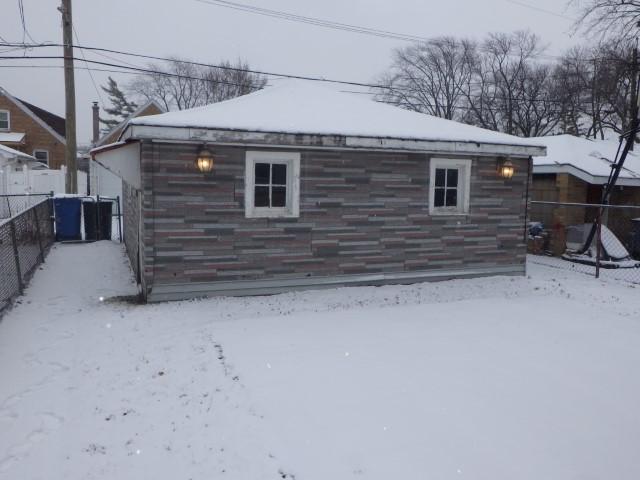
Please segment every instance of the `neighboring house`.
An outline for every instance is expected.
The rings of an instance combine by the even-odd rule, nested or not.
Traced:
[[[113,143],[117,141],[124,128],[129,120],[135,118],[143,116],[150,116],[167,112],[158,103],[152,100],[139,107],[126,119],[94,142],[94,146],[97,147]],[[94,122],[100,120],[94,116]]]
[[[124,129],[119,142],[93,150],[95,159],[123,179],[126,248],[148,302],[214,295],[255,295],[299,289],[349,285],[372,285],[503,274],[524,275],[526,252],[525,235],[527,192],[532,156],[545,155],[537,140],[523,139],[393,107],[306,82],[284,82],[242,97],[199,108],[134,119]]]
[[[535,140],[547,146],[547,156],[534,158],[533,176],[531,194],[532,200],[552,202],[594,204],[599,204],[619,147],[619,142],[614,140],[593,140],[567,135],[540,137]],[[569,226],[593,222],[594,209],[575,207],[557,207],[541,205],[533,205],[530,214],[531,221],[542,221],[546,228],[558,231]],[[640,155],[630,151],[609,202],[614,205],[631,205],[640,206]],[[640,216],[640,212],[629,209],[612,211],[609,216],[609,226],[624,243],[628,243],[632,225],[630,219],[635,216]],[[563,253],[565,244],[561,241],[552,248],[558,254]],[[559,234],[553,237],[563,237]]]
[[[48,169],[45,165],[40,162],[34,157],[25,153],[0,144],[0,195],[24,193],[29,191],[29,187],[28,178],[31,170],[37,170]]]
[[[113,129],[98,139],[99,129],[99,108],[96,102],[93,107],[93,129],[95,138],[93,142],[94,148],[116,142],[123,129],[129,120],[142,116],[150,116],[166,112],[159,104],[154,101],[150,101],[136,109],[128,118]],[[121,179],[94,161],[88,162],[89,167],[90,191],[92,195],[101,195],[115,198],[122,197],[122,183]]]
[[[0,144],[18,150],[34,157],[39,161],[54,169],[59,169],[65,162],[65,119],[11,95],[4,89],[0,88]]]

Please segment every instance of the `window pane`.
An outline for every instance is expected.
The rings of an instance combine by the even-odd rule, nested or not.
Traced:
[[[443,188],[437,188],[435,189],[434,202],[434,207],[444,207],[445,189]]]
[[[254,192],[254,207],[269,207],[269,186],[256,186]]]
[[[49,161],[48,160],[48,152],[46,151],[36,151],[35,153],[34,151],[34,156],[37,160],[45,162]]]
[[[458,170],[456,169],[447,169],[447,187],[457,187],[458,185]]]
[[[439,169],[438,167],[435,171],[435,186],[440,187],[444,187],[445,183],[446,169]]]
[[[447,189],[446,192],[446,206],[450,207],[454,207],[457,206],[457,189]]]
[[[272,164],[272,184],[277,185],[286,185],[287,175],[287,166],[282,164]]]
[[[266,163],[255,163],[255,185],[262,185],[269,184],[270,174],[270,164]]]
[[[274,186],[272,189],[272,207],[286,207],[286,187],[281,187]]]

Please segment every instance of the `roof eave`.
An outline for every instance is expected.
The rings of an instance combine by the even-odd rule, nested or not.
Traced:
[[[567,173],[587,183],[595,185],[606,185],[609,177],[604,175],[595,175],[587,171],[570,164],[555,164],[533,165],[533,174],[550,174]],[[618,186],[629,186],[640,187],[640,178],[618,177],[616,184]]]
[[[210,143],[214,144],[315,149],[368,150],[393,151],[468,155],[526,157],[546,155],[546,147],[542,146],[515,145],[483,142],[410,139],[316,134],[297,134],[282,132],[265,132],[185,127],[155,126],[140,124],[128,124],[118,140],[147,140],[167,142],[194,143]]]

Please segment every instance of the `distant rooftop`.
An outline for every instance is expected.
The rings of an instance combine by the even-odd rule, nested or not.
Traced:
[[[556,135],[558,136],[538,137],[535,140],[547,146],[547,157],[534,157],[534,173],[554,173],[563,172],[570,173],[590,183],[601,184],[605,182],[611,171],[611,166],[615,159],[619,146],[619,142],[615,140],[595,140],[569,135]],[[625,162],[619,177],[621,179],[628,179],[640,185],[640,156],[638,152],[630,152]]]

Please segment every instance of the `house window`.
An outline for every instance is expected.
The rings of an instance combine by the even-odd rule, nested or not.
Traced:
[[[33,155],[38,161],[47,165],[49,164],[49,152],[46,150],[33,150]]]
[[[431,160],[430,165],[429,210],[430,214],[435,215],[467,214],[469,210],[470,178],[471,168],[471,160],[461,160],[436,158]]]
[[[7,131],[10,129],[10,112],[7,110],[0,110],[0,130],[4,130]]]
[[[245,213],[247,218],[255,218],[268,217],[272,218],[283,217],[297,217],[299,213],[299,186],[300,154],[289,152],[271,152],[249,151],[246,155],[245,194]]]

